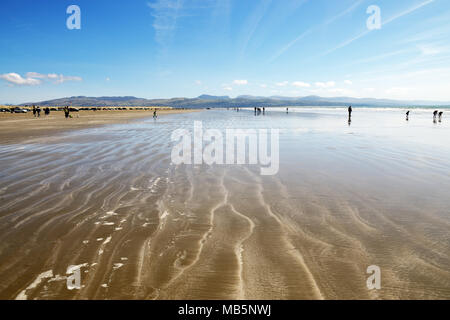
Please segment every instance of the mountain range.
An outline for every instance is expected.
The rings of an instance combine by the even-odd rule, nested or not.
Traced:
[[[246,95],[233,98],[226,96],[201,95],[201,96],[194,98],[149,99],[139,98],[131,96],[117,97],[94,97],[76,96],[37,102],[29,102],[21,105],[58,106],[68,106],[83,107],[90,106],[94,107],[119,106],[131,107],[144,106],[167,106],[177,108],[221,108],[244,107],[271,107],[294,106],[345,106],[349,105],[358,106],[378,107],[423,106],[450,106],[450,102],[426,101],[413,100],[407,101],[383,99],[340,97],[328,98],[316,96],[294,97],[273,96],[267,97]]]

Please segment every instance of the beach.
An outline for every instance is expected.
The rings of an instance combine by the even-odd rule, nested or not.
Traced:
[[[45,116],[43,109],[39,118],[33,116],[31,111],[25,114],[12,114],[8,112],[0,112],[0,139],[1,143],[11,143],[44,136],[50,136],[57,135],[67,130],[73,130],[98,126],[116,123],[126,123],[134,120],[153,116],[153,110],[104,110],[71,112],[72,118],[66,119],[62,111],[51,111],[49,116]],[[163,109],[157,109],[157,114],[162,115],[173,114],[185,112],[193,112],[193,110],[170,109],[165,108]]]
[[[429,110],[414,110],[406,122],[403,108],[354,108],[351,124],[345,108],[290,108],[288,115],[284,108],[267,108],[265,115],[255,115],[252,109],[234,110],[212,110],[190,113],[168,112],[154,121],[151,112],[130,111],[79,113],[80,118],[64,119],[62,113],[51,113],[52,119],[35,119],[30,115],[0,115],[0,268],[0,299],[209,299],[450,299],[450,144],[450,123],[447,118],[434,124]],[[193,130],[195,121],[201,121],[205,129],[279,129],[279,171],[274,175],[262,176],[258,165],[239,165],[173,164],[171,134],[178,129]],[[367,289],[367,268],[374,265],[381,268],[381,290]],[[81,270],[81,289],[67,289],[67,269],[74,266]]]

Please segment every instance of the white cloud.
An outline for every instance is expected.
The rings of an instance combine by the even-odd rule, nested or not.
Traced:
[[[233,83],[235,85],[246,85],[248,84],[248,80],[234,80]]]
[[[24,78],[20,75],[16,73],[7,73],[9,74],[4,74],[0,75],[0,78],[3,79],[12,85],[28,85],[32,86],[41,84],[42,82],[41,80],[29,77]]]
[[[198,80],[196,80],[195,83],[197,85],[202,85],[202,81]]]
[[[262,88],[266,88],[269,86],[266,84],[260,84],[260,87]]]
[[[230,86],[224,86],[223,89],[227,91],[231,91],[234,89]]]
[[[289,83],[288,81],[282,81],[284,82],[280,82],[276,83],[276,86],[283,87],[287,86]]]
[[[347,85],[351,85],[354,83],[350,80],[346,80],[343,82]]]
[[[330,88],[335,86],[335,82],[333,81],[330,81],[326,82],[316,82],[315,85],[320,88]]]
[[[8,82],[13,85],[39,85],[45,80],[50,80],[54,82],[52,83],[58,84],[63,83],[69,81],[82,81],[82,77],[72,76],[65,76],[61,74],[60,75],[54,74],[47,74],[47,75],[34,72],[27,72],[25,78],[20,75],[16,73],[12,73],[0,75],[0,77]]]
[[[295,81],[297,82],[293,82],[292,85],[296,87],[303,88],[308,88],[312,86],[308,83],[307,83],[300,81]]]
[[[386,93],[392,96],[397,97],[404,97],[408,96],[409,92],[410,94],[412,90],[411,88],[401,87],[393,87],[391,88],[386,90]]]
[[[333,89],[328,89],[328,92],[334,94],[336,94],[342,96],[354,96],[357,94],[352,90],[341,88],[331,88]]]

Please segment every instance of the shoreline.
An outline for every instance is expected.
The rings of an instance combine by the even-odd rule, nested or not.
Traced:
[[[64,113],[60,111],[52,111],[47,117],[41,112],[41,118],[35,118],[32,113],[22,114],[0,113],[0,144],[7,144],[22,143],[28,140],[57,134],[72,130],[84,129],[88,128],[99,127],[104,125],[125,123],[153,116],[153,110],[107,110],[89,111],[71,112],[73,118],[67,119],[64,118]],[[157,111],[158,117],[171,114],[178,114],[192,112],[199,112],[200,110],[163,109]]]

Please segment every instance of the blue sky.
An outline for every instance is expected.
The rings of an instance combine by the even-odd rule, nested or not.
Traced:
[[[1,0],[0,9],[0,103],[20,103],[75,95],[98,96],[115,96],[130,95],[147,98],[192,97],[204,94],[236,96],[246,94],[268,96],[276,95],[291,96],[343,96],[450,101],[450,1],[446,0],[153,0],[114,1],[93,0]],[[81,30],[70,30],[66,27],[67,7],[74,4],[81,8]],[[365,23],[370,16],[366,11],[370,5],[379,6],[381,14],[381,29],[370,31]]]

